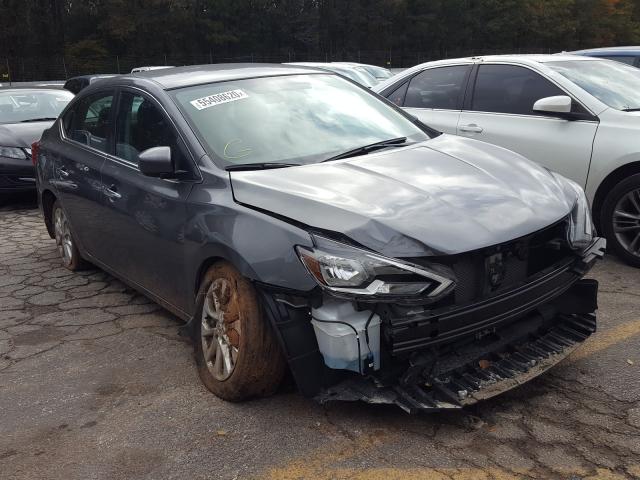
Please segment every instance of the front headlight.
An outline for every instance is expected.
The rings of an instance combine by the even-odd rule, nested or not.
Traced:
[[[427,268],[383,256],[312,234],[314,248],[299,246],[295,247],[299,258],[316,281],[322,288],[337,296],[361,297],[366,298],[420,297],[434,301],[449,293],[455,286],[455,278],[452,271],[446,267],[440,265]]]
[[[571,248],[577,250],[582,250],[586,248],[592,243],[594,236],[594,228],[591,216],[589,204],[584,191],[579,185],[569,180],[568,182],[576,193],[577,199],[569,218],[569,223],[567,233],[567,239]]]
[[[25,152],[21,148],[13,147],[8,147],[0,146],[0,157],[10,158],[17,159],[27,159]]]

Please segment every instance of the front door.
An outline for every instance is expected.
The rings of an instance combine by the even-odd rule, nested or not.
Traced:
[[[186,219],[186,200],[193,184],[186,173],[181,180],[155,178],[143,175],[138,168],[138,154],[149,148],[160,146],[170,146],[175,169],[193,173],[193,163],[180,137],[158,104],[152,98],[124,89],[120,95],[118,111],[116,116],[114,150],[105,161],[102,171],[105,234],[100,258],[118,273],[182,310],[186,310],[193,293],[189,291],[189,284],[175,279],[185,278],[184,257],[184,235]]]
[[[501,64],[483,64],[478,67],[478,72],[473,93],[459,119],[458,134],[495,144],[516,152],[532,160],[585,186],[592,152],[592,145],[599,123],[594,120],[578,120],[572,121],[546,116],[533,112],[533,103],[542,98],[568,94],[557,86],[530,69],[520,66]],[[574,110],[586,113],[583,107],[574,100]]]
[[[79,102],[70,110],[66,112],[62,122],[64,141],[53,145],[51,152],[54,162],[54,182],[64,209],[68,218],[76,240],[85,252],[94,255],[99,248],[102,241],[102,220],[99,213],[102,197],[101,169],[109,146],[112,117],[113,91],[105,91],[90,96]]]

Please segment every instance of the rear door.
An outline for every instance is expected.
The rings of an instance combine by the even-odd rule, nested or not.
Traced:
[[[472,92],[465,102],[465,108],[459,117],[458,134],[495,144],[514,151],[585,186],[592,152],[592,146],[599,122],[589,115],[586,109],[574,100],[574,112],[585,114],[586,120],[568,120],[546,116],[533,112],[533,104],[541,98],[569,94],[537,72],[523,66],[500,64],[480,64],[478,68]]]
[[[456,134],[457,123],[460,115],[471,65],[453,65],[426,69],[409,80],[404,91],[399,89],[388,97],[395,103],[401,101],[406,111],[415,116],[427,125],[440,131],[447,133]]]
[[[136,89],[122,89],[119,96],[118,109],[115,119],[114,150],[106,159],[102,171],[104,219],[107,231],[103,240],[99,258],[123,276],[178,308],[185,311],[192,296],[187,283],[175,279],[185,279],[184,242],[186,215],[186,200],[197,177],[194,163],[182,139],[158,102]],[[156,146],[170,146],[175,169],[183,171],[177,179],[164,179],[145,176],[138,170],[138,155],[145,150]]]
[[[102,200],[102,188],[100,171],[109,147],[115,91],[107,90],[89,96],[76,103],[65,115],[62,122],[62,141],[52,146],[51,154],[54,161],[54,184],[59,194],[61,202],[68,218],[75,237],[85,252],[94,255],[102,241],[103,226],[99,211]]]

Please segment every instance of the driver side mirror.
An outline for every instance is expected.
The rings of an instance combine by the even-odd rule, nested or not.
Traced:
[[[174,168],[171,156],[171,148],[167,146],[161,146],[159,147],[153,147],[143,151],[138,156],[138,168],[144,175],[152,177],[166,177],[174,174]]]
[[[572,111],[572,99],[568,96],[562,95],[560,96],[553,96],[540,99],[533,104],[533,112],[564,118],[570,118]]]

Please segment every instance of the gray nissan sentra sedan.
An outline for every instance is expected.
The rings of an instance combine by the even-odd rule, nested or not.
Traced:
[[[223,399],[235,401],[274,393],[288,368],[302,393],[320,400],[361,400],[374,403],[394,403],[408,411],[458,408],[495,395],[536,376],[557,363],[596,330],[597,282],[581,278],[604,253],[605,242],[594,234],[587,202],[581,187],[505,149],[469,139],[440,134],[364,88],[329,72],[293,66],[236,64],[177,68],[109,78],[83,90],[34,147],[39,201],[49,233],[56,240],[64,265],[73,271],[92,263],[121,279],[185,320],[193,337],[199,374],[207,388]]]

